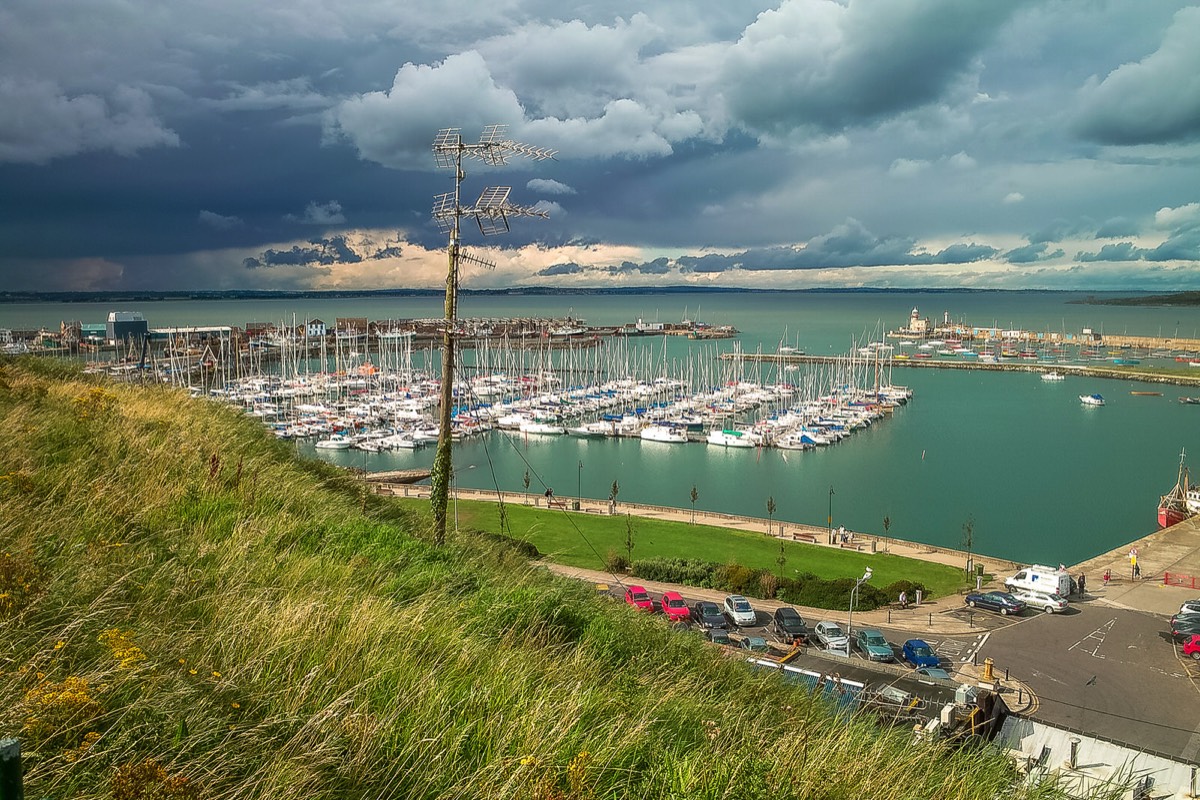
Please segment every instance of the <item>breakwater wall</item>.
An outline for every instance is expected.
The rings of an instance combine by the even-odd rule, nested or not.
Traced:
[[[1200,386],[1200,375],[1189,375],[1147,371],[1143,369],[1052,363],[1016,363],[929,359],[914,359],[902,360],[884,358],[879,363],[898,369],[955,369],[962,370],[1039,373],[1056,372],[1087,377],[1130,380],[1184,386]],[[845,363],[846,356],[722,353],[719,358],[727,360],[783,365],[794,364],[832,364]]]

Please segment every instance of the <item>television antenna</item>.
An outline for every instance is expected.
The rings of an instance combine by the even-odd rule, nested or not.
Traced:
[[[431,503],[434,515],[436,544],[444,544],[452,469],[451,433],[455,360],[455,344],[460,267],[465,263],[493,270],[495,264],[460,248],[460,224],[463,217],[474,217],[482,235],[487,236],[508,233],[510,217],[549,217],[548,212],[540,208],[516,205],[508,200],[512,187],[501,186],[485,187],[474,205],[463,206],[461,202],[461,184],[465,177],[462,165],[464,158],[477,160],[491,166],[504,166],[511,157],[519,156],[536,161],[552,159],[557,151],[521,143],[508,138],[506,125],[485,126],[478,143],[467,143],[462,140],[460,128],[443,128],[436,134],[433,144],[436,167],[455,170],[454,191],[434,196],[432,215],[439,228],[449,236],[445,305],[445,323],[443,331],[438,443],[431,474]]]

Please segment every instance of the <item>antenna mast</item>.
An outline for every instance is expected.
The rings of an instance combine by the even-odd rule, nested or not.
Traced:
[[[511,187],[486,187],[473,206],[463,206],[460,201],[460,188],[465,175],[461,166],[464,158],[473,158],[492,166],[504,166],[513,155],[537,161],[554,158],[556,151],[517,142],[507,138],[507,125],[490,125],[485,127],[478,143],[463,143],[460,128],[445,128],[439,131],[433,143],[436,167],[455,170],[454,192],[434,196],[433,218],[443,232],[448,234],[448,271],[446,285],[439,415],[439,435],[431,478],[431,503],[434,515],[436,544],[441,545],[445,540],[449,491],[453,471],[451,435],[452,431],[458,290],[460,264],[464,262],[493,269],[495,264],[460,249],[460,221],[463,216],[474,217],[483,236],[498,235],[509,231],[509,217],[529,216],[545,218],[549,216],[545,210],[511,204],[508,199]]]

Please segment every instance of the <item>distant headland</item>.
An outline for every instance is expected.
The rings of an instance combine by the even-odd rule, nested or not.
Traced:
[[[1090,295],[1082,299],[1072,300],[1067,302],[1078,304],[1113,305],[1118,306],[1173,306],[1177,307],[1194,306],[1200,306],[1200,291],[1187,291],[1169,294],[1116,297],[1101,297]]]

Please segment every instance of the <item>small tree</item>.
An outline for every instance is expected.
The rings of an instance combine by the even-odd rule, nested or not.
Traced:
[[[620,487],[618,482],[615,478],[611,485],[609,498],[611,510],[614,514],[616,510],[616,502]]]
[[[635,545],[634,540],[634,528],[631,514],[627,514],[626,531],[625,545],[628,564],[632,565],[632,551]]]
[[[885,515],[883,519],[883,528],[885,532],[885,537],[888,537],[888,533],[890,529],[891,519],[890,521],[890,516]],[[885,551],[890,548],[890,543],[885,538]]]
[[[784,543],[781,539],[779,549],[779,553],[776,560],[776,563],[779,569],[779,578],[782,582],[785,565],[787,561]]]
[[[767,532],[769,536],[772,533],[773,525],[773,516],[776,510],[776,505],[773,496],[768,496],[766,503],[766,508],[768,516],[768,527]]]
[[[523,476],[523,484],[525,493],[525,497],[524,501],[527,506],[528,504],[528,495],[530,484],[530,475],[527,469]]]
[[[500,532],[511,536],[511,529],[508,522],[508,515],[507,508],[504,502],[501,500],[498,504],[498,511]]]
[[[691,509],[691,524],[695,525],[695,504],[698,498],[699,494],[696,486],[693,484],[690,491]]]

